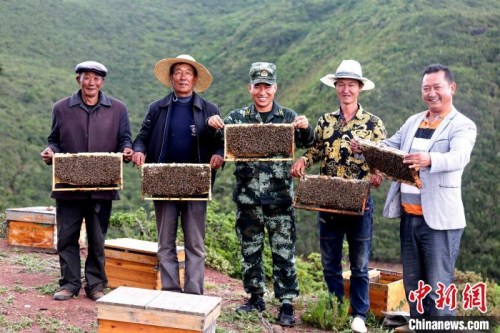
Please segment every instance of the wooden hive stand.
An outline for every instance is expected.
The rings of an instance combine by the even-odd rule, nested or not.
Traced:
[[[157,255],[158,244],[154,242],[140,240],[128,238],[121,238],[117,239],[110,239],[105,241],[105,268],[108,281],[108,287],[113,288],[124,286],[161,290],[161,283],[159,267],[159,261]],[[178,245],[177,250],[177,254],[179,262],[179,275],[182,288],[184,281],[184,268],[185,256],[184,247]]]
[[[98,333],[107,333],[137,332],[160,333],[194,333],[198,332],[209,333],[215,333],[216,320],[220,314],[221,308],[221,298],[217,297],[177,293],[166,291],[151,290],[127,287],[119,287],[97,301]]]
[[[394,311],[409,311],[409,307],[405,296],[402,273],[385,270],[375,269],[370,269],[369,274],[370,281],[369,286],[370,310],[378,317],[382,317],[384,316],[383,312]],[[348,299],[350,290],[350,271],[343,272],[345,296]]]
[[[58,252],[57,251],[56,211],[54,207],[26,207],[22,208],[16,208],[6,209],[7,231],[7,236],[8,244],[12,246],[20,246],[52,253]]]
[[[56,211],[55,207],[45,206],[39,206],[35,207],[27,207],[6,209],[7,233],[7,241],[10,246],[17,246],[36,251],[51,253],[57,253],[57,224]],[[86,232],[85,221],[83,221],[81,229],[79,242],[81,247],[86,247]]]

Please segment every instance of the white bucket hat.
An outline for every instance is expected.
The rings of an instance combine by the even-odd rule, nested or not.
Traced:
[[[161,60],[157,62],[154,69],[154,73],[157,79],[162,83],[169,88],[171,88],[170,73],[170,68],[174,65],[178,63],[184,63],[188,64],[192,66],[196,69],[197,73],[197,79],[195,87],[192,89],[196,92],[202,92],[209,88],[212,82],[212,76],[208,69],[204,66],[196,61],[192,56],[186,54],[182,54],[174,58],[166,58]]]
[[[358,80],[362,82],[363,84],[362,90],[370,90],[374,88],[375,84],[370,80],[362,76],[362,71],[361,66],[359,62],[354,60],[343,60],[337,69],[335,74],[328,74],[320,79],[324,84],[335,88],[335,84],[338,79],[346,78]]]

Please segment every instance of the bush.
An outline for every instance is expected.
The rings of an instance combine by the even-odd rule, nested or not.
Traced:
[[[156,223],[153,211],[147,211],[142,207],[134,212],[121,212],[113,213],[110,219],[107,238],[111,239],[114,238],[131,238],[150,241],[157,241]]]
[[[349,328],[349,324],[350,316],[348,312],[349,306],[349,301],[345,299],[341,302],[332,294],[324,291],[317,294],[317,297],[312,298],[306,302],[306,308],[301,318],[303,322],[311,326],[322,329],[331,330],[338,332]]]

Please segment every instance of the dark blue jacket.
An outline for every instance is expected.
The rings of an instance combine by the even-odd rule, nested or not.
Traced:
[[[143,152],[146,156],[145,163],[158,163],[165,135],[168,137],[168,123],[170,120],[170,112],[173,96],[173,92],[165,97],[150,104],[147,114],[144,119],[140,131],[133,144],[134,152]],[[196,154],[198,163],[209,163],[212,155],[217,154],[223,157],[224,151],[224,145],[223,138],[215,132],[208,129],[206,124],[208,118],[214,115],[220,115],[218,106],[204,99],[195,93],[193,93],[193,113],[197,136],[197,149]]]

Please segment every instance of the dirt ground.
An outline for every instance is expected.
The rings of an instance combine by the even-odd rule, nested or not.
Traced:
[[[29,251],[25,249],[10,247],[5,239],[0,239],[0,332],[28,332],[32,333],[63,332],[97,332],[97,308],[95,302],[87,298],[82,288],[78,297],[65,301],[56,301],[52,300],[52,294],[57,287],[57,281],[59,277],[59,266],[57,254],[53,254]],[[217,322],[217,332],[324,332],[304,325],[300,320],[300,308],[296,313],[298,322],[296,328],[281,328],[276,322],[274,318],[277,314],[277,303],[271,299],[267,299],[269,316],[256,316],[245,318],[240,318],[235,314],[234,309],[245,300],[246,296],[242,287],[241,281],[231,278],[212,269],[206,268],[205,295],[222,297],[222,312]],[[82,257],[86,251],[82,248]]]

